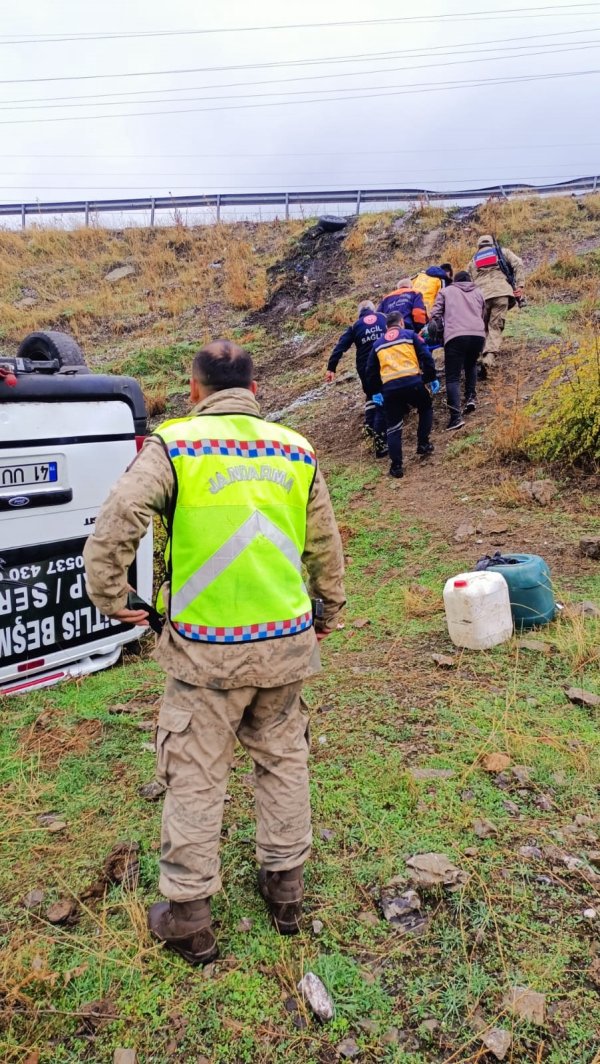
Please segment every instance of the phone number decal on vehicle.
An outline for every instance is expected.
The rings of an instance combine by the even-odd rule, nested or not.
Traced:
[[[19,556],[19,562],[28,548],[5,552],[0,560],[0,667],[16,664],[36,656],[57,652],[104,639],[110,632],[127,630],[128,626],[107,617],[90,602],[85,585],[83,556],[72,548],[82,549],[85,540],[68,543],[72,552],[64,555],[54,553],[59,545],[53,545],[52,556],[39,558],[26,564],[9,564]]]

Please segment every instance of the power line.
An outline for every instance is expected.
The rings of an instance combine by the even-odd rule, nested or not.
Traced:
[[[72,115],[49,118],[36,118],[0,120],[0,125],[46,124],[68,121],[72,122],[134,117],[148,117],[177,114],[210,113],[232,110],[236,111],[269,107],[278,107],[327,102],[340,102],[361,99],[372,99],[431,92],[448,91],[465,88],[561,79],[593,75],[600,73],[600,67],[595,69],[537,75],[530,75],[455,82],[435,83],[412,83],[406,87],[380,87],[390,91],[370,91],[350,96],[333,96],[307,100],[270,100],[266,103],[234,103],[223,106],[212,107],[171,109],[151,112],[128,112],[118,115]],[[250,98],[263,97],[272,94],[250,94]],[[329,91],[314,89],[313,93]],[[305,94],[305,90],[295,95]],[[379,86],[371,88],[378,90]]]
[[[591,41],[568,43],[563,47],[556,47],[553,41],[540,46],[544,51],[520,49],[517,53],[513,48],[502,50],[513,54],[490,55],[484,54],[493,49],[481,49],[477,57],[440,62],[426,66],[422,65],[394,67],[376,70],[346,71],[342,73],[309,75],[253,81],[242,81],[223,83],[216,86],[208,85],[146,90],[134,92],[41,98],[20,99],[0,104],[0,110],[11,110],[76,108],[100,105],[118,107],[133,103],[144,105],[157,103],[188,102],[196,98],[178,98],[171,100],[164,99],[131,101],[127,99],[113,100],[104,98],[108,96],[137,96],[151,93],[202,92],[215,88],[222,89],[242,87],[249,88],[265,85],[287,84],[293,82],[321,81],[336,78],[362,77],[371,75],[428,69],[483,62],[511,60],[517,58],[525,58],[591,49],[600,44],[600,39]],[[345,88],[341,86],[331,90],[318,88],[311,91],[320,92],[352,91],[352,87]],[[429,57],[429,51],[412,53],[408,58]],[[272,93],[272,95],[288,95],[286,91]],[[206,99],[234,98],[215,96]],[[440,54],[458,54],[454,50]]]
[[[263,26],[222,27],[182,30],[129,31],[122,33],[76,33],[59,36],[55,34],[43,35],[4,35],[5,40],[0,40],[0,45],[76,42],[87,41],[180,36],[197,36],[238,33],[252,33],[309,29],[340,28],[350,26],[365,26],[457,21],[494,21],[498,19],[565,17],[565,13],[578,9],[598,8],[598,2],[584,2],[538,7],[492,9],[480,11],[455,12],[447,14],[408,16],[378,19],[331,21],[311,23],[275,24]],[[578,14],[587,15],[587,10],[578,10]]]
[[[388,57],[391,59],[417,52],[421,53],[420,49],[403,49],[388,52],[372,53],[360,53],[343,56],[333,56],[293,60],[280,60],[243,64],[232,64],[206,67],[184,68],[171,68],[159,70],[131,71],[119,73],[111,73],[57,76],[33,78],[0,79],[0,84],[22,84],[45,83],[60,81],[100,80],[188,74],[222,72],[245,70],[266,69],[284,66],[309,66],[327,63],[342,63]],[[494,44],[533,40],[543,37],[568,36],[576,34],[595,32],[596,27],[586,29],[566,31],[556,34],[539,34],[499,39],[481,42],[483,44]],[[479,47],[479,42],[463,42],[456,45],[433,45],[427,49],[426,54],[440,53],[444,54],[458,47]]]
[[[443,146],[395,149],[382,148],[377,152],[378,156],[387,155],[421,154],[426,153],[445,154],[457,152],[461,154],[472,152],[479,154],[490,151],[518,151],[563,148],[581,148],[581,143],[566,142],[547,144],[537,144],[530,142],[528,144],[506,145],[486,145],[450,147]],[[217,152],[203,153],[176,153],[168,152],[169,159],[256,158],[296,158],[315,157],[364,156],[364,150],[352,151],[343,146],[336,151],[324,152],[266,152],[251,153],[243,152],[221,153]],[[20,153],[0,153],[0,159],[16,158],[55,159],[90,159],[96,161],[107,159],[164,159],[164,153],[111,154],[54,153],[47,154],[19,152]],[[600,142],[586,142],[586,147],[600,146]]]

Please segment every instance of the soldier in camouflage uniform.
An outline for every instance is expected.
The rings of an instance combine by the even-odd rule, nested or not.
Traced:
[[[471,278],[481,291],[485,301],[486,341],[480,364],[485,368],[493,366],[501,346],[507,311],[523,296],[523,261],[508,248],[502,248],[504,257],[514,273],[514,288],[509,282],[499,263],[493,237],[489,234],[479,237],[477,251],[468,268]]]
[[[159,888],[168,901],[151,906],[148,923],[154,936],[195,964],[208,963],[218,952],[211,922],[210,899],[220,888],[219,842],[227,782],[237,738],[254,761],[259,887],[280,933],[297,932],[303,897],[303,867],[312,847],[308,779],[308,724],[300,694],[303,680],[319,671],[318,642],[335,628],[344,602],[342,547],[327,488],[309,443],[296,433],[260,418],[250,355],[227,341],[217,341],[197,354],[191,384],[191,417],[163,425],[150,437],[104,503],[84,552],[90,599],[107,615],[131,624],[148,624],[146,611],[127,609],[127,573],[139,543],[156,514],[170,521],[170,580],[163,589],[167,618],[153,655],[168,674],[157,730],[157,774],[167,785],[162,826]],[[286,621],[265,615],[265,602],[274,595],[308,603],[303,615]],[[195,546],[203,564],[180,588],[177,572]],[[323,600],[322,618],[314,621],[300,572],[300,558],[309,575],[311,595]],[[202,610],[223,610],[224,625],[231,624],[231,612],[240,611],[240,625],[206,627]],[[251,516],[231,535],[248,500]],[[183,524],[191,516],[197,523],[186,541]],[[213,539],[220,534],[224,545],[211,554]],[[227,439],[207,438],[222,427]],[[245,626],[249,609],[255,622]],[[192,509],[202,495],[202,509]]]

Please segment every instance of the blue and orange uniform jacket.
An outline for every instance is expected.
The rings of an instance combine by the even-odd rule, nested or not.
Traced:
[[[391,327],[374,345],[367,365],[367,382],[373,394],[381,392],[384,396],[400,388],[404,388],[430,382],[438,378],[434,360],[427,346],[414,331],[403,328]]]
[[[356,347],[356,366],[361,379],[365,372],[367,364],[374,342],[384,334],[387,328],[385,315],[366,310],[342,335],[338,341],[328,361],[327,370],[334,372],[344,353],[348,351],[353,343]]]
[[[400,288],[384,296],[378,307],[379,312],[387,315],[393,312],[399,312],[403,317],[405,328],[414,331],[420,331],[428,321],[428,316],[422,294],[412,288]]]

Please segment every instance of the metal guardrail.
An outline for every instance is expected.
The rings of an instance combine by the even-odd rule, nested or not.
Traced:
[[[87,226],[93,214],[150,211],[150,226],[155,225],[157,211],[169,210],[174,211],[185,208],[211,208],[219,221],[222,208],[245,206],[282,206],[288,219],[291,205],[332,204],[352,204],[356,214],[360,213],[361,206],[371,203],[388,203],[421,201],[430,202],[440,201],[483,200],[493,197],[509,198],[514,195],[553,195],[571,192],[595,191],[600,183],[597,175],[563,182],[541,185],[510,183],[476,189],[456,190],[430,190],[422,188],[396,189],[369,189],[252,193],[237,193],[113,199],[93,199],[78,201],[31,202],[0,204],[0,217],[19,216],[24,229],[27,217],[54,214],[83,214]]]

